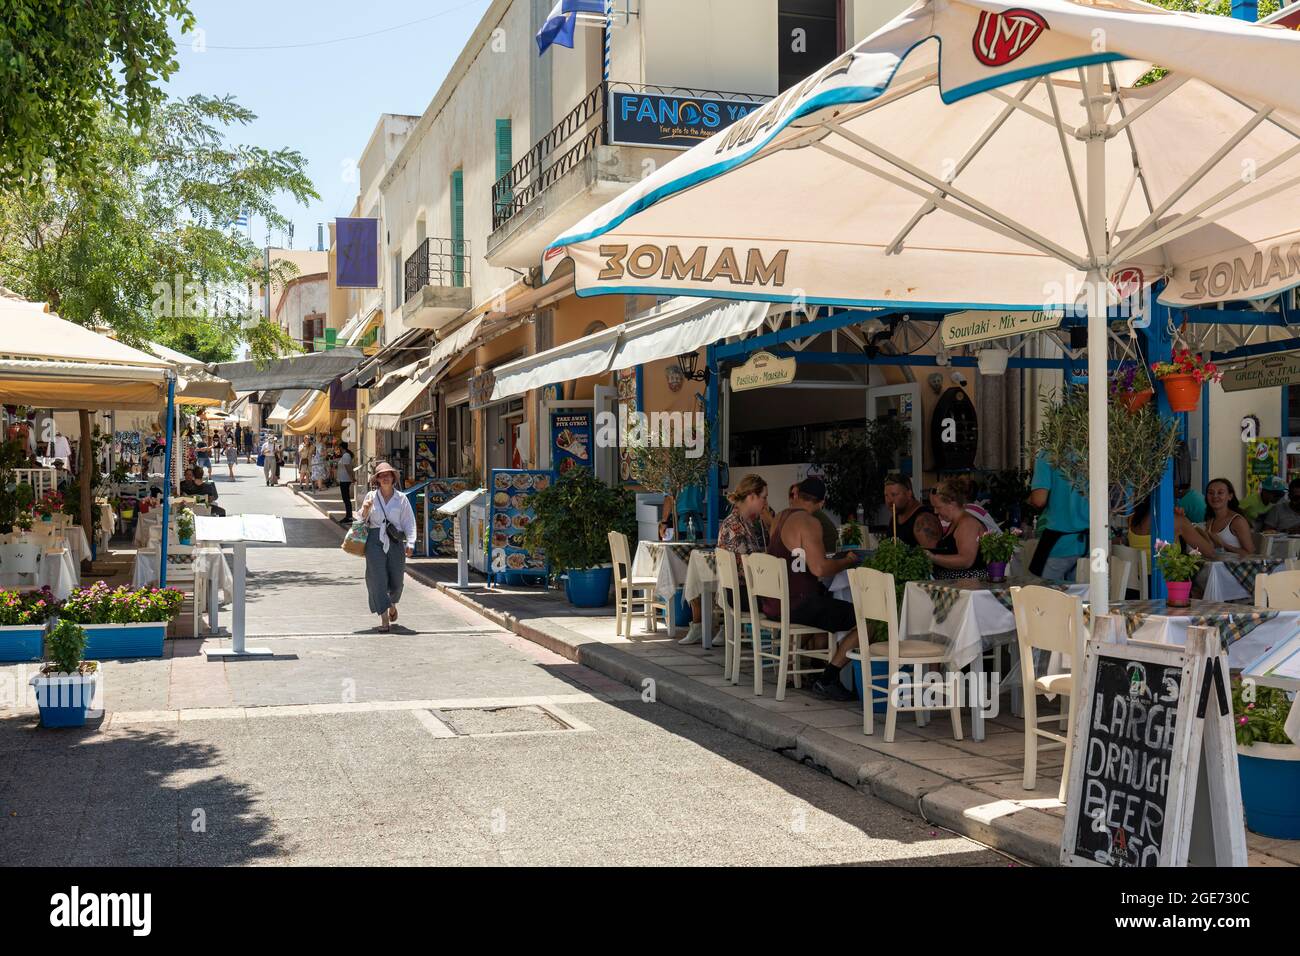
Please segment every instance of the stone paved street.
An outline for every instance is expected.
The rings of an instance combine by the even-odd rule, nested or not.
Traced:
[[[105,663],[107,715],[97,728],[41,731],[30,707],[8,708],[0,718],[0,864],[560,864],[767,864],[1008,865],[1010,860],[773,752],[719,730],[506,632],[439,593],[409,579],[394,634],[379,635],[365,605],[361,562],[338,549],[341,532],[287,489],[266,489],[253,465],[239,465],[236,483],[218,477],[222,503],[231,512],[270,512],[284,516],[290,545],[249,549],[249,635],[276,652],[273,660],[207,663],[198,641],[171,641],[164,659]],[[11,697],[29,672],[19,665],[3,665],[0,684]]]

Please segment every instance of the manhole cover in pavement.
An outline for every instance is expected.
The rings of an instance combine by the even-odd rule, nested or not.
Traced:
[[[538,733],[570,730],[569,726],[540,706],[532,705],[453,709],[433,711],[436,716],[445,723],[459,736],[467,736],[509,733]]]

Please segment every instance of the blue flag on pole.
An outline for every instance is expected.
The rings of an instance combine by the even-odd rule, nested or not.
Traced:
[[[586,13],[604,16],[605,12],[604,0],[557,0],[548,17],[536,35],[536,39],[540,55],[552,45],[556,44],[572,49],[577,14]]]

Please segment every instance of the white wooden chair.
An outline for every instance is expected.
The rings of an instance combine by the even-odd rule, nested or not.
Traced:
[[[899,639],[898,611],[894,577],[890,574],[868,568],[854,568],[847,572],[859,637],[859,649],[849,652],[850,658],[861,661],[863,692],[863,734],[874,735],[874,704],[878,694],[887,698],[884,741],[893,742],[895,734],[897,713],[901,711],[917,712],[947,709],[951,717],[955,739],[962,740],[961,707],[959,696],[960,668],[953,668],[944,645],[925,639]],[[945,669],[945,692],[949,706],[930,707],[920,702],[925,685],[923,677],[925,665],[943,665]],[[871,681],[871,662],[882,658],[888,660],[888,682],[885,691],[879,691]],[[887,643],[868,643],[869,625],[873,620],[885,623],[888,635]],[[909,705],[902,705],[903,668],[911,666],[913,673]]]
[[[631,562],[628,538],[620,532],[610,531],[608,535],[613,566],[616,612],[616,634],[631,639],[633,607],[637,604],[643,605],[647,631],[657,631],[654,614],[657,608],[663,608],[666,616],[670,612],[665,602],[655,599],[656,579],[649,576],[633,577],[631,573]]]
[[[1287,569],[1269,574],[1259,574],[1255,580],[1254,604],[1258,607],[1292,611],[1300,610],[1300,570]]]
[[[28,484],[32,487],[35,494],[35,498],[39,500],[44,493],[57,489],[57,471],[53,468],[22,468],[13,470],[13,479],[15,484]]]
[[[1129,587],[1132,567],[1130,561],[1124,558],[1112,555],[1109,568],[1109,601],[1114,602],[1124,601]],[[1076,583],[1088,583],[1090,576],[1090,558],[1082,557],[1077,560],[1075,578]]]
[[[739,684],[745,642],[755,643],[752,628],[746,633],[746,609],[742,607],[740,577],[734,556],[731,552],[719,548],[715,554],[717,591],[717,604],[722,613],[724,641],[724,675],[732,685]],[[754,693],[761,696],[761,662],[755,654],[754,659]]]
[[[1293,559],[1300,558],[1300,538],[1280,535],[1256,533],[1257,537],[1257,553],[1271,558]]]
[[[796,687],[800,687],[802,674],[820,674],[833,655],[834,636],[823,629],[791,623],[789,619],[790,608],[788,566],[783,558],[765,554],[750,554],[742,557],[749,597],[751,629],[756,669],[759,675],[756,684],[756,693],[762,694],[762,660],[776,660],[778,664],[776,700],[784,700],[788,680],[793,675]],[[760,611],[759,600],[764,597],[774,599],[780,602],[780,618],[768,618]],[[814,635],[825,635],[827,647],[822,648],[806,647],[802,641]],[[776,651],[763,649],[762,635],[765,631],[777,635],[772,644]],[[822,662],[823,666],[801,667],[798,658],[808,658]]]
[[[1039,736],[1049,740],[1048,749],[1064,744],[1065,752],[1058,798],[1064,803],[1071,757],[1074,716],[1072,674],[1067,672],[1037,676],[1033,654],[1035,648],[1070,656],[1072,667],[1082,667],[1084,642],[1083,607],[1080,598],[1047,587],[1027,586],[1011,590],[1016,623],[1024,690],[1025,765],[1023,785],[1026,790],[1035,790]],[[1060,715],[1037,716],[1037,697],[1041,695],[1060,695]],[[1038,724],[1053,722],[1065,725],[1065,735],[1044,730]]]
[[[1119,544],[1112,544],[1111,549],[1112,566],[1119,560],[1125,561],[1129,564],[1130,572],[1130,586],[1135,587],[1139,594],[1139,598],[1144,600],[1150,597],[1149,579],[1150,575],[1150,558],[1149,554],[1138,549]]]
[[[176,588],[191,595],[192,599],[192,635],[196,637],[200,634],[199,626],[202,615],[206,609],[207,575],[203,566],[195,562],[195,547],[168,541],[167,586]]]

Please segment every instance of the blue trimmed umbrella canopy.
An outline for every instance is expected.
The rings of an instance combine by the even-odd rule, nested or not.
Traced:
[[[1262,298],[1300,283],[1300,88],[1280,81],[1300,60],[1300,37],[1291,31],[1211,16],[1176,13],[1129,0],[1032,0],[1013,6],[981,0],[922,0],[800,84],[660,169],[556,239],[542,257],[546,273],[571,258],[578,294],[697,295],[765,301],[892,308],[1068,309],[1088,316],[1090,532],[1096,544],[1108,538],[1106,312],[1158,283],[1160,302],[1186,308],[1226,300]],[[1090,591],[1094,609],[1105,613],[1108,590],[1106,563],[1093,560]]]

